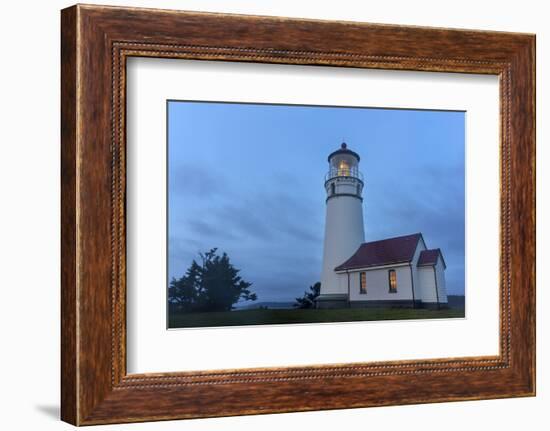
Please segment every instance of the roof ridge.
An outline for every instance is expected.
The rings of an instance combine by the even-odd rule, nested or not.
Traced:
[[[405,235],[374,241],[362,243],[354,253],[345,261],[334,269],[338,271],[346,269],[392,264],[412,261],[419,242],[423,237],[421,231],[413,234]]]
[[[422,234],[421,232],[417,232],[417,233],[410,234],[397,236],[393,237],[376,240],[372,241],[364,242],[360,245],[366,244],[370,244],[378,242],[382,242],[391,240],[395,239],[399,239],[407,237],[422,236]]]

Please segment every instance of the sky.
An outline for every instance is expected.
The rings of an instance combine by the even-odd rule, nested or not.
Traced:
[[[464,294],[465,256],[465,112],[362,108],[168,101],[168,278],[182,276],[198,253],[217,247],[219,252],[226,252],[244,280],[251,282],[259,301],[292,301],[321,278],[325,208],[324,176],[328,170],[327,156],[344,142],[361,156],[359,167],[365,178],[363,209],[366,242],[421,232],[429,248],[441,248],[447,266],[446,277],[448,294]]]

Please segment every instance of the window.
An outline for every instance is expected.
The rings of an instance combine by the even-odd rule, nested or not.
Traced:
[[[360,196],[361,194],[361,185],[359,184],[357,184],[357,195]]]
[[[335,185],[333,182],[331,185],[331,195],[334,195],[335,193]]]
[[[389,271],[389,292],[392,293],[396,293],[397,291],[397,282],[396,271],[392,269],[390,270]]]
[[[344,160],[341,160],[338,167],[338,175],[341,176],[350,176],[350,167],[348,163]]]
[[[366,277],[366,273],[364,272],[360,272],[360,294],[366,294],[367,292]]]

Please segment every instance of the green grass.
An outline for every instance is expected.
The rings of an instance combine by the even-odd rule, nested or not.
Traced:
[[[385,320],[420,319],[443,318],[464,318],[464,309],[446,309],[438,310],[399,308],[357,308],[353,309],[257,309],[222,312],[178,313],[172,311],[169,316],[169,328],[232,326],[272,324],[311,323],[332,322],[372,321]]]

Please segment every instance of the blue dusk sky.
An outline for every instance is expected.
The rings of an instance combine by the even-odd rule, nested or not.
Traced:
[[[465,112],[250,104],[211,103],[168,101],[168,230],[168,278],[182,276],[198,253],[216,247],[221,252],[226,252],[245,280],[250,282],[260,301],[292,301],[321,278],[325,208],[324,176],[328,170],[327,156],[345,140],[349,149],[361,154],[360,169],[366,178],[363,204],[366,241],[422,232],[428,248],[441,248],[447,265],[446,278],[448,294],[464,294],[465,248]]]

